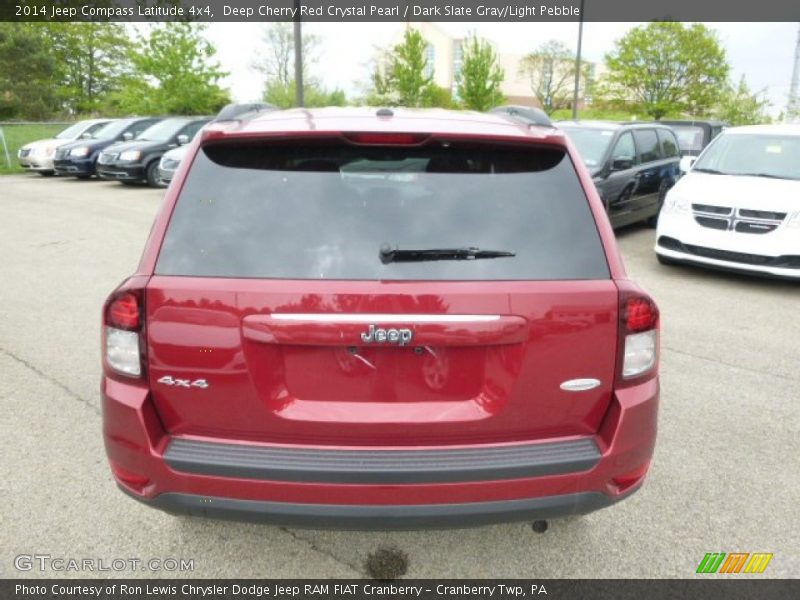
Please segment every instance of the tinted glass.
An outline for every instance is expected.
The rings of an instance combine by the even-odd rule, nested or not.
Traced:
[[[112,139],[116,137],[128,128],[132,122],[129,118],[116,121],[112,121],[93,133],[93,137],[97,139]]]
[[[159,141],[163,142],[167,141],[177,134],[188,122],[184,119],[166,119],[153,125],[143,132],[138,137],[138,139],[150,141]]]
[[[87,129],[85,121],[81,121],[70,126],[56,135],[56,139],[71,140],[78,138]]]
[[[621,135],[614,147],[612,154],[612,161],[620,159],[635,162],[636,152],[633,138],[630,132],[626,132]]]
[[[610,129],[588,128],[563,127],[564,131],[575,146],[587,167],[601,167],[603,159],[610,143],[616,131]]]
[[[654,130],[647,129],[643,130],[636,130],[633,132],[640,162],[645,163],[657,160],[661,157],[661,153],[657,136]]]
[[[800,136],[739,134],[723,133],[714,141],[694,164],[693,170],[700,171],[705,169],[732,175],[753,175],[796,180],[800,179]]]
[[[193,139],[195,135],[199,132],[202,127],[207,124],[208,121],[200,121],[193,123],[186,127],[181,132],[181,134],[186,135],[189,139],[189,140]]]
[[[428,280],[597,279],[610,277],[593,217],[571,161],[562,150],[497,148],[493,146],[382,147],[321,144],[219,144],[202,148],[195,159],[170,222],[157,265],[157,274],[172,275],[309,279]],[[381,263],[379,252],[384,244],[397,249],[470,248],[516,252],[516,256],[487,259]]]
[[[658,129],[657,132],[661,144],[662,152],[662,156],[666,158],[677,157],[679,154],[679,149],[677,140],[672,132],[662,129]]]
[[[132,134],[134,139],[138,138],[141,134],[149,129],[155,123],[159,122],[156,120],[149,120],[145,121],[140,121],[133,124],[126,132]]]

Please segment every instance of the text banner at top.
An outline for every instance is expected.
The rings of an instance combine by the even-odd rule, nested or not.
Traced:
[[[38,21],[71,22],[89,21],[146,22],[173,21],[226,22],[259,22],[300,20],[310,22],[390,22],[413,21],[470,22],[576,22],[580,20],[591,22],[642,22],[659,20],[718,22],[767,22],[800,21],[800,2],[784,0],[724,0],[566,0],[416,0],[412,1],[318,0],[1,0],[0,5],[0,21],[34,22]]]

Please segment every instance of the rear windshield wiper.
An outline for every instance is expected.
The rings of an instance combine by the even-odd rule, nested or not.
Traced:
[[[469,260],[508,257],[516,256],[515,252],[491,250],[482,250],[475,247],[453,248],[409,249],[399,249],[384,245],[380,250],[379,256],[382,263],[386,264],[394,262],[414,262],[444,260]]]

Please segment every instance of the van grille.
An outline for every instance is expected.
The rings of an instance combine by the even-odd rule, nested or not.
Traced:
[[[711,229],[732,231],[749,234],[764,234],[769,233],[777,229],[788,213],[750,209],[736,209],[729,207],[701,204],[692,204],[693,214],[695,221],[702,226]]]

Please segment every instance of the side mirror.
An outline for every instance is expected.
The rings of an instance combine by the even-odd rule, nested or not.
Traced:
[[[611,166],[611,171],[617,171],[626,170],[633,167],[633,159],[628,157],[621,157],[613,159]]]
[[[178,145],[184,145],[188,143],[190,141],[188,136],[184,134],[182,134],[177,136],[176,140],[177,140]]]
[[[689,171],[696,160],[696,157],[692,156],[685,156],[680,159],[679,165],[679,169],[682,173],[686,173]]]
[[[128,141],[132,140],[134,136],[133,135],[131,132],[125,132],[122,137],[124,141]]]

